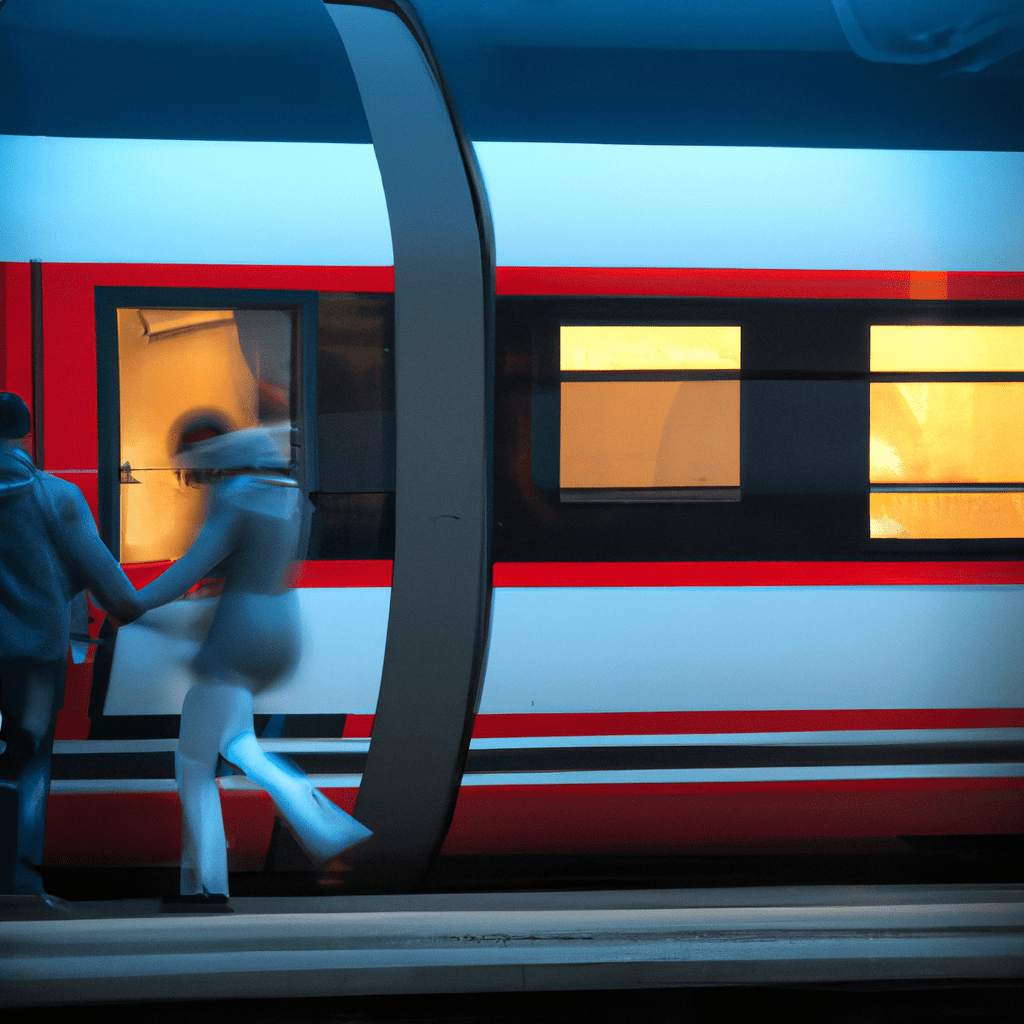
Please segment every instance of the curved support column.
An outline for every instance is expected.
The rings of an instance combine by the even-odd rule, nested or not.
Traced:
[[[396,523],[395,560],[387,643],[373,735],[355,814],[375,835],[359,850],[357,888],[403,892],[417,887],[444,840],[454,808],[479,695],[490,600],[490,423],[494,277],[490,216],[471,145],[463,134],[430,46],[411,6],[398,0],[370,0],[370,4],[326,3],[345,46],[369,122],[388,207],[395,259]]]

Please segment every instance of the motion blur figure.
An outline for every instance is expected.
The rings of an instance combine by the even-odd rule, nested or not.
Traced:
[[[185,471],[210,486],[210,503],[205,524],[189,551],[139,594],[145,609],[156,607],[183,594],[216,567],[225,584],[207,634],[192,665],[197,681],[184,700],[176,762],[176,778],[182,806],[181,895],[194,902],[222,902],[228,898],[228,878],[225,836],[216,771],[220,755],[268,792],[302,847],[317,864],[328,860],[372,833],[322,795],[298,769],[263,752],[253,729],[253,695],[283,678],[296,664],[300,651],[298,602],[288,583],[293,561],[297,556],[303,522],[302,493],[287,471],[287,427],[263,427],[231,432],[212,419],[200,419],[185,428],[178,461]]]
[[[97,605],[121,622],[130,622],[142,612],[134,588],[98,535],[93,516],[78,487],[38,470],[19,443],[30,431],[30,416],[24,401],[14,393],[0,392],[0,704],[6,748],[0,756],[0,893],[45,895],[38,869],[43,857],[46,804],[49,790],[53,741],[57,714],[63,703],[67,657],[74,604],[83,607],[87,588]]]

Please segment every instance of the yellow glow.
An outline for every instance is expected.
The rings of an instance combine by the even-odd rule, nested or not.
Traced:
[[[560,483],[563,488],[731,487],[740,485],[739,462],[740,386],[738,381],[680,382],[563,382],[561,393],[561,456]]]
[[[922,539],[1024,538],[1024,494],[1015,492],[961,493],[885,492],[870,494],[870,537],[877,538]]]
[[[205,487],[186,486],[180,473],[173,470],[136,470],[133,465],[132,476],[138,483],[121,484],[121,561],[127,564],[178,558],[189,548],[205,518],[209,490]]]
[[[875,372],[1008,372],[1024,371],[1024,325],[873,325],[870,330],[870,369]]]
[[[173,460],[179,439],[177,432],[191,412],[217,411],[235,430],[258,425],[257,383],[240,349],[237,328],[231,311],[118,309],[121,428],[120,464],[129,461],[133,475],[141,483],[121,485],[121,561],[128,563],[178,558],[189,547],[204,517],[206,496],[204,488],[186,487],[178,480]]]
[[[870,416],[870,479],[872,483],[1024,483],[1024,382],[921,382],[917,383],[871,383]]]
[[[561,327],[561,370],[573,371],[703,369],[726,370],[740,368],[740,328],[729,326],[600,326],[566,325]]]

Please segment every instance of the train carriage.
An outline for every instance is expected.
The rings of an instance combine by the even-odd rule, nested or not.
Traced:
[[[235,131],[214,113],[124,113],[117,132],[96,112],[48,131],[39,111],[10,116],[0,151],[9,196],[3,217],[4,387],[32,399],[36,463],[83,488],[108,544],[139,586],[184,552],[202,519],[204,495],[172,461],[185,422],[200,410],[238,427],[289,422],[295,474],[315,509],[296,582],[303,614],[304,656],[288,684],[256,698],[262,744],[295,759],[330,796],[376,831],[360,866],[368,887],[413,888],[439,854],[657,854],[783,848],[786,842],[1021,832],[1024,734],[1024,435],[1024,189],[1018,55],[1001,28],[919,60],[881,59],[873,5],[807,4],[811,28],[752,6],[743,31],[650,5],[650,24],[625,26],[608,10],[578,38],[550,12],[514,29],[495,14],[460,20],[453,4],[381,2],[266,6],[269,25],[288,25],[337,75],[299,80],[300,99],[267,99],[296,65],[283,62],[251,105],[209,73],[240,113]],[[47,863],[70,865],[174,864],[181,844],[173,759],[190,639],[137,623],[115,632],[94,612],[96,643],[69,671],[47,819]],[[228,768],[221,782],[233,871],[281,867],[270,799]],[[27,48],[32,18],[9,0],[0,16]],[[690,87],[704,83],[713,116],[678,111]],[[294,129],[285,123],[319,87],[331,100]],[[198,618],[217,588],[211,580],[190,596]],[[833,92],[785,100],[794,83]],[[860,11],[861,37],[835,11]],[[891,87],[903,89],[892,110],[878,107]]]

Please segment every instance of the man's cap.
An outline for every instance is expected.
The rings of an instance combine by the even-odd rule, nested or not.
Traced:
[[[21,397],[14,393],[8,392],[0,392],[0,438],[7,439],[19,439],[24,437],[31,431],[31,417],[28,409]]]

